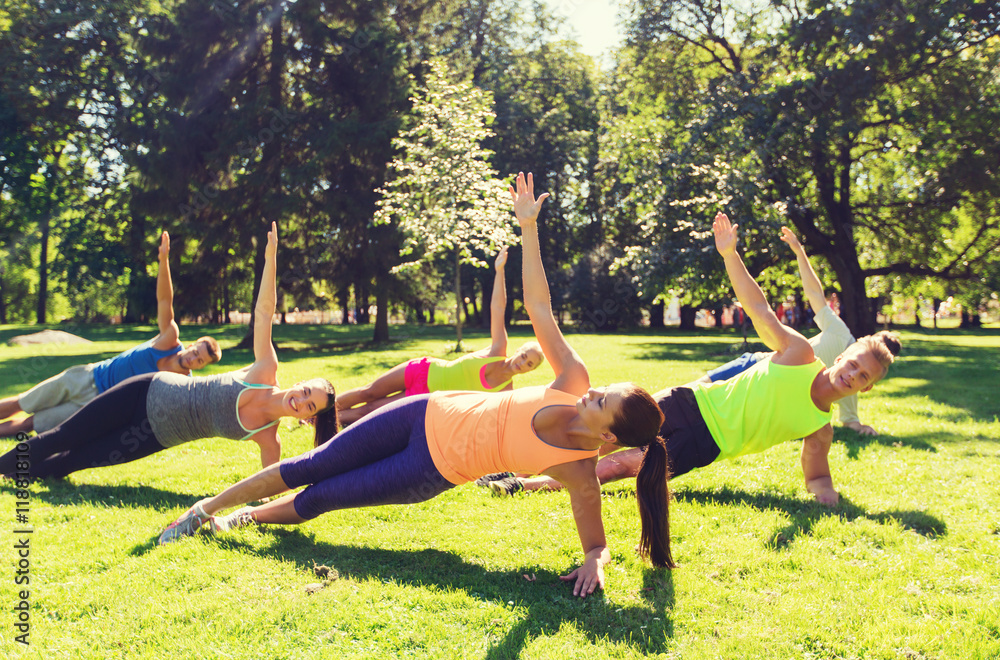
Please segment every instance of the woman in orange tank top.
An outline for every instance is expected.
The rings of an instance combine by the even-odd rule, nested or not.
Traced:
[[[593,390],[586,366],[564,338],[554,318],[539,249],[536,219],[546,193],[534,199],[531,175],[518,174],[516,191],[510,188],[515,214],[522,228],[524,300],[535,334],[557,377],[549,386],[499,393],[446,392],[408,397],[374,412],[310,452],[274,465],[195,505],[160,535],[161,544],[192,534],[204,523],[216,532],[251,523],[298,524],[331,510],[353,507],[420,502],[499,467],[506,470],[535,469],[566,485],[584,554],[583,564],[562,578],[574,582],[574,595],[584,597],[604,584],[603,565],[610,560],[601,517],[600,485],[595,472],[598,449],[606,443],[647,447],[645,462],[636,481],[642,527],[640,550],[658,566],[673,567],[669,547],[666,452],[658,432],[664,417],[650,394],[629,383]],[[222,518],[213,515],[222,510],[305,485],[309,487],[254,508],[244,507]]]

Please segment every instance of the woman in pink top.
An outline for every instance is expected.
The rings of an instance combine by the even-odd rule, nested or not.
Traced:
[[[536,369],[545,360],[541,348],[536,342],[526,342],[510,356],[506,356],[508,339],[504,317],[506,305],[505,267],[508,247],[503,247],[495,261],[496,272],[491,304],[491,345],[454,361],[447,361],[431,357],[415,358],[394,367],[367,385],[344,392],[336,398],[340,422],[345,425],[353,423],[371,412],[403,397],[444,390],[511,391],[513,377]]]
[[[163,544],[194,533],[204,523],[216,532],[251,523],[298,524],[331,510],[353,507],[420,502],[492,470],[533,468],[564,483],[570,494],[573,513],[584,553],[583,565],[562,578],[575,581],[573,595],[584,597],[604,584],[603,565],[610,560],[601,517],[600,485],[595,472],[598,448],[607,443],[649,447],[636,482],[642,526],[640,549],[657,566],[673,567],[669,547],[666,449],[657,434],[664,417],[649,393],[629,383],[598,389],[591,388],[587,368],[564,338],[554,318],[539,250],[536,219],[546,194],[534,199],[531,175],[518,174],[516,191],[511,188],[515,214],[522,228],[525,306],[540,344],[557,377],[548,387],[523,388],[509,393],[443,392],[407,397],[374,412],[310,452],[272,466],[210,498],[198,502],[160,535]],[[213,517],[222,510],[305,485],[309,487],[254,508],[244,507],[225,517]]]

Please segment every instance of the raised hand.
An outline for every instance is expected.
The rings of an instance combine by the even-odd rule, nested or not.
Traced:
[[[513,207],[518,223],[522,226],[526,223],[535,221],[539,213],[542,203],[549,195],[545,193],[541,194],[536,200],[533,193],[533,175],[529,172],[525,180],[523,172],[519,172],[516,181],[516,189],[512,185],[509,189],[513,202]]]
[[[804,250],[797,236],[786,226],[781,227],[781,240],[789,245],[792,250],[797,254]]]
[[[495,260],[495,268],[497,272],[501,271],[504,267],[506,263],[508,254],[508,246],[504,246],[500,251],[497,256]]]
[[[159,259],[162,261],[168,258],[169,254],[170,245],[170,241],[168,233],[164,230],[161,235],[161,242],[159,248]]]
[[[265,250],[265,259],[273,259],[276,255],[278,240],[276,222],[272,222],[271,229],[267,235],[267,244]]]
[[[725,257],[736,252],[736,248],[738,236],[737,231],[739,225],[733,225],[724,213],[718,213],[715,218],[713,224],[713,229],[715,236],[715,241],[717,249],[722,256]]]

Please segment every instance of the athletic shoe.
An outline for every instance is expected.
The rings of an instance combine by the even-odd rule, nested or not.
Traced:
[[[191,536],[205,523],[210,521],[211,517],[205,511],[200,503],[195,505],[176,520],[163,531],[159,538],[158,544],[164,544],[176,541],[186,536]]]
[[[489,482],[488,486],[493,494],[497,496],[512,496],[516,493],[524,489],[520,479],[514,476]]]
[[[248,526],[257,523],[253,516],[254,508],[248,506],[238,509],[227,516],[215,517],[210,521],[210,529],[212,533],[221,532],[226,532],[235,529]]]
[[[492,482],[516,476],[511,472],[500,472],[498,473],[493,473],[485,475],[474,481],[475,485],[483,487],[487,487]]]

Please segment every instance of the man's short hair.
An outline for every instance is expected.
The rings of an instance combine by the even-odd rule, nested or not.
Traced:
[[[856,344],[859,350],[868,350],[882,366],[884,370],[881,376],[883,379],[887,373],[890,366],[894,361],[901,349],[901,343],[897,334],[892,332],[881,331],[871,335],[865,336],[858,340]]]
[[[198,338],[195,343],[201,342],[204,343],[206,351],[210,359],[209,364],[218,363],[221,359],[222,351],[217,340],[212,337],[206,336]]]

